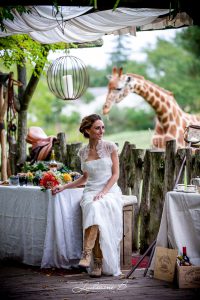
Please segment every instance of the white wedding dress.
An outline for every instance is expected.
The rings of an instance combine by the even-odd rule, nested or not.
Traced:
[[[111,154],[114,149],[118,149],[114,143],[105,141],[99,141],[96,149],[99,157],[97,160],[87,161],[87,158],[89,151],[88,145],[81,149],[79,153],[81,160],[82,171],[88,171],[88,180],[83,193],[83,197],[80,204],[82,209],[83,223],[83,235],[85,230],[92,225],[98,225],[100,233],[99,241],[103,256],[103,273],[105,274],[117,276],[121,274],[120,265],[120,242],[122,238],[122,211],[123,207],[122,202],[122,193],[116,182],[106,195],[100,200],[93,201],[94,196],[103,189],[112,174],[112,165]]]

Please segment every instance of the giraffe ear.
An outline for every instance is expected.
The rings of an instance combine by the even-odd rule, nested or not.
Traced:
[[[113,75],[117,74],[117,67],[115,65],[112,70]]]
[[[119,77],[121,76],[123,72],[123,68],[121,66],[118,71]]]

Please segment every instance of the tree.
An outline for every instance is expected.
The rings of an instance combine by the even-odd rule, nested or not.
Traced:
[[[200,111],[200,103],[199,99],[200,89],[199,82],[200,78],[199,65],[199,59],[195,55],[191,55],[187,50],[183,48],[180,41],[176,36],[172,42],[161,39],[158,39],[155,48],[145,49],[145,51],[147,54],[147,67],[146,71],[148,75],[148,78],[162,87],[173,92],[176,100],[185,111],[190,112],[196,112]]]
[[[131,49],[129,46],[129,42],[130,36],[126,35],[118,35],[115,40],[114,50],[110,53],[110,60],[109,65],[112,66],[122,67],[129,59],[130,53],[131,53]]]
[[[198,73],[200,73],[200,63],[199,59],[200,55],[200,27],[198,26],[191,26],[184,29],[179,33],[176,36],[176,40],[177,44],[184,48],[187,51],[194,57],[198,59]]]
[[[63,43],[49,45],[41,44],[33,40],[26,35],[15,35],[6,37],[0,39],[1,60],[2,60],[4,65],[9,68],[13,65],[17,65],[17,69],[18,79],[23,85],[18,88],[18,97],[15,97],[15,106],[17,110],[18,114],[18,136],[17,140],[18,150],[18,164],[23,163],[26,159],[26,143],[25,139],[27,132],[27,113],[30,102],[36,88],[45,65],[47,61],[47,57],[50,50],[54,51],[57,49],[63,49],[67,46]],[[30,61],[32,68],[32,74],[27,82],[27,75],[26,64]]]

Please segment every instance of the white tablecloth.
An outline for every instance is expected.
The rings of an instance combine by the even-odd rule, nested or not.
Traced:
[[[169,248],[178,249],[179,254],[183,253],[182,252],[182,247],[185,246],[187,247],[187,254],[191,261],[195,265],[200,265],[200,194],[196,193],[190,193],[178,192],[174,191],[172,192],[168,192],[166,195],[161,221],[156,243],[156,246],[160,246]],[[154,269],[154,265],[155,255],[154,256],[150,268],[150,269]]]
[[[81,209],[79,204],[82,196],[83,189],[69,189],[52,197],[50,190],[43,193],[39,187],[16,187],[12,186],[6,187],[0,186],[0,259],[9,258],[13,258],[30,265],[46,267],[61,267],[66,268],[72,265],[76,265],[81,256],[82,244],[82,230]]]

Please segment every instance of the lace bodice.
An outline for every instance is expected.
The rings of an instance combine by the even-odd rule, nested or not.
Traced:
[[[117,145],[113,142],[109,141],[100,140],[97,145],[96,147],[97,153],[99,157],[99,158],[103,158],[110,157],[110,155],[114,150],[118,150],[118,149]],[[81,160],[81,164],[87,160],[89,152],[89,144],[85,146],[84,146],[79,150],[78,154]]]

